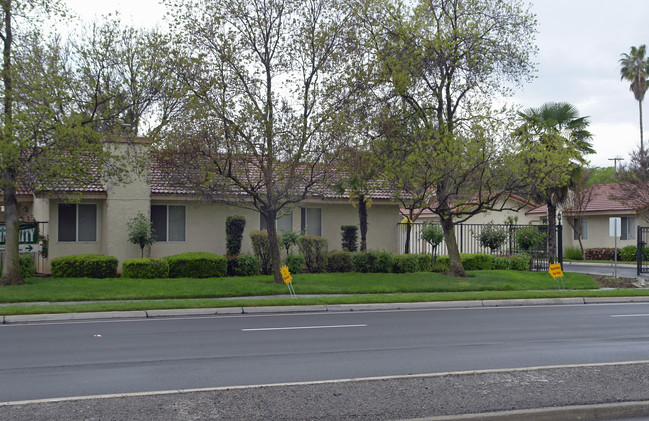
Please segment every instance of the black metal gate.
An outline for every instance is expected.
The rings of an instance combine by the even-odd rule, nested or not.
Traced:
[[[649,259],[646,258],[649,256],[645,257],[649,253],[645,253],[645,249],[647,245],[649,238],[649,227],[645,227],[637,226],[637,274],[639,275],[643,273],[649,273]]]

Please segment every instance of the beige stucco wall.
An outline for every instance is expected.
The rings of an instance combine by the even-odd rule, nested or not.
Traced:
[[[609,235],[609,218],[614,216],[617,217],[635,217],[635,226],[642,225],[644,221],[638,218],[638,216],[633,214],[620,214],[618,215],[593,215],[585,216],[583,219],[588,221],[588,239],[581,239],[584,249],[592,248],[611,247],[615,247],[615,238]],[[573,239],[574,235],[574,231],[565,218],[562,220],[563,228],[563,240],[564,250],[568,247],[579,247],[579,241]],[[637,241],[636,238],[637,233],[634,228],[632,239],[622,240],[618,237],[617,240],[617,247],[622,248],[629,245],[635,246]]]

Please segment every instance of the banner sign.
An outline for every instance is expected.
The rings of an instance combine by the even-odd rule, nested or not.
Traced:
[[[19,231],[19,244],[38,244],[38,223],[30,223],[28,224],[20,224]],[[0,224],[0,244],[5,244],[6,236],[6,229],[5,224]]]

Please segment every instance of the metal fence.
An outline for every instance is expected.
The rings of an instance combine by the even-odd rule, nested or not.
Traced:
[[[643,273],[649,273],[649,262],[647,259],[649,257],[645,251],[646,246],[649,242],[649,227],[638,226],[637,229],[637,275],[641,275]]]
[[[457,224],[454,229],[460,253],[484,253],[502,256],[509,256],[522,253],[532,254],[533,262],[533,270],[547,271],[551,262],[561,262],[562,250],[562,243],[561,238],[562,228],[559,224],[555,234],[557,241],[557,256],[549,257],[547,242],[548,230],[548,225],[534,225],[534,227],[543,234],[542,240],[526,251],[517,244],[516,235],[518,229],[530,227],[529,225],[489,224]],[[409,254],[429,254],[433,252],[432,246],[421,237],[424,224],[415,222],[410,224],[410,234],[408,235],[408,223],[398,223],[399,241],[399,253],[403,255],[406,251],[406,243],[409,243]],[[505,240],[500,247],[494,250],[484,246],[479,239],[484,229],[489,226],[503,231],[507,234]],[[438,256],[447,255],[448,251],[444,240],[437,247],[435,251]]]

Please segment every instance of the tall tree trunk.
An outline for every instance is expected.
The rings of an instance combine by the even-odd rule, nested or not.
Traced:
[[[273,211],[267,211],[262,215],[266,219],[271,258],[271,267],[274,278],[274,282],[281,284],[284,282],[280,270],[281,262],[279,244],[276,228],[276,219],[277,213]]]
[[[360,229],[360,252],[366,251],[367,245],[366,238],[368,226],[367,217],[367,207],[365,201],[365,196],[361,194],[358,200],[358,209]]]
[[[410,238],[411,236],[412,226],[409,220],[406,223],[406,231],[405,244],[405,248],[404,253],[409,255],[410,251]]]
[[[642,109],[642,101],[640,100],[637,102],[639,103],[639,107],[640,137],[640,151],[642,160],[644,161],[645,156],[645,152],[643,142],[643,130]]]
[[[548,224],[547,243],[547,247],[549,258],[549,263],[555,263],[557,255],[556,246],[556,214],[557,210],[556,206],[553,202],[552,197],[546,201],[547,207]]]
[[[5,29],[3,51],[3,66],[2,71],[4,90],[4,125],[2,132],[4,151],[10,153],[2,157],[4,168],[2,176],[2,181],[4,193],[5,219],[5,250],[3,262],[2,275],[0,279],[0,285],[13,285],[25,283],[20,274],[18,239],[19,235],[18,212],[16,192],[18,151],[13,150],[13,81],[11,73],[11,58],[13,37],[11,24],[12,20],[12,0],[2,0],[2,5],[5,22]]]
[[[466,273],[462,264],[454,228],[455,225],[450,215],[446,216],[440,216],[440,221],[444,234],[444,238],[447,248],[450,264],[449,275],[457,277],[465,277]]]

